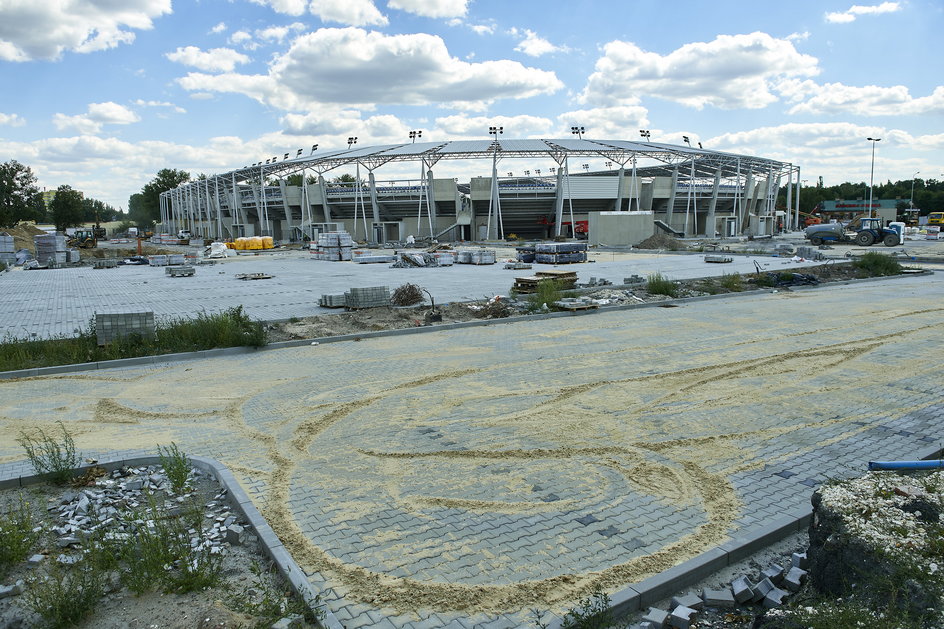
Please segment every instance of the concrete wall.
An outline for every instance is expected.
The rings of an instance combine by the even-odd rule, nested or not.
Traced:
[[[634,246],[653,235],[654,231],[654,216],[652,212],[600,212],[589,214],[589,245],[630,245]]]

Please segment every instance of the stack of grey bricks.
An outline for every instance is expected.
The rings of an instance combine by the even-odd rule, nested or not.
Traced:
[[[60,233],[34,235],[34,243],[36,251],[36,258],[40,265],[55,266],[60,266],[66,264],[67,260],[67,250],[66,237]]]
[[[332,261],[348,261],[352,260],[353,250],[353,240],[350,234],[344,230],[337,232],[325,232],[318,235],[316,259]]]
[[[98,346],[105,345],[112,342],[116,339],[132,334],[139,335],[143,338],[153,339],[155,335],[155,319],[153,311],[146,312],[127,312],[95,313],[95,326]]]
[[[167,254],[167,261],[168,265],[174,266],[185,265],[186,263],[185,254]]]
[[[347,306],[347,299],[346,294],[323,294],[319,301],[319,305],[323,307],[336,308]]]
[[[94,264],[94,269],[117,268],[118,264],[118,260],[114,258],[103,258],[99,259],[95,259]]]
[[[0,233],[0,234],[0,263],[1,263],[8,267],[14,266],[16,258],[15,257],[15,252],[14,237],[4,232]]]
[[[551,263],[549,264],[587,262],[587,242],[563,242],[561,243],[540,243],[535,246],[535,256],[534,261],[540,263]]]
[[[357,288],[351,288],[349,292],[345,293],[346,305],[349,308],[366,308],[386,306],[390,305],[390,295],[388,286],[381,286],[377,287]]]
[[[458,250],[455,255],[455,262],[461,264],[488,265],[496,263],[497,258],[495,250],[483,249],[472,249]]]
[[[169,263],[168,259],[169,255],[152,255],[148,256],[149,266],[167,266]]]

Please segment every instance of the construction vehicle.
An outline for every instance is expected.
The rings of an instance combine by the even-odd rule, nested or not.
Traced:
[[[931,212],[928,216],[927,224],[930,226],[939,226],[944,227],[944,212]]]
[[[823,221],[821,217],[814,214],[803,212],[799,212],[800,215],[805,217],[804,222],[804,226],[808,227],[812,225],[817,225],[822,223]]]
[[[818,246],[827,242],[848,243],[854,243],[860,246],[870,246],[879,242],[889,247],[898,246],[901,242],[901,237],[897,230],[881,226],[882,219],[859,216],[847,224],[835,223],[812,225],[805,229],[805,236],[813,246]],[[853,235],[850,230],[856,230]]]
[[[93,230],[89,229],[81,229],[74,232],[71,238],[67,239],[67,245],[70,247],[87,248],[93,248],[97,247],[97,239]]]

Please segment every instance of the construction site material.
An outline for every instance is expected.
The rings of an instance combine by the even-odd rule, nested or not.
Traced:
[[[599,305],[592,300],[587,298],[566,298],[557,301],[552,304],[563,310],[573,311],[595,309],[599,308]]]
[[[869,461],[868,466],[869,471],[888,470],[919,470],[940,469],[944,468],[944,460],[938,459],[934,460],[900,461]]]
[[[535,246],[532,245],[528,246],[522,246],[516,247],[516,257],[519,262],[530,263],[535,261],[535,252],[536,254]]]
[[[153,310],[145,312],[103,313],[95,313],[95,327],[98,346],[102,346],[112,342],[117,339],[132,334],[139,335],[144,338],[155,338],[155,322]]]
[[[67,253],[67,262],[70,264],[78,264],[81,260],[81,252],[77,249],[70,249]]]
[[[352,256],[352,261],[359,264],[380,263],[391,263],[397,260],[397,256],[391,255],[380,254],[360,252],[354,252]]]
[[[535,245],[534,250],[536,254],[554,254],[569,253],[587,251],[587,242],[551,242],[549,243],[539,243]]]
[[[246,273],[236,274],[234,278],[241,280],[250,280],[271,279],[273,276],[269,274],[258,272],[254,273]]]
[[[54,266],[67,264],[67,245],[65,236],[59,233],[34,235],[34,244],[36,252],[36,259],[40,265]]]
[[[118,264],[118,260],[114,258],[104,258],[102,259],[95,259],[93,264],[93,268],[98,269],[117,268]]]
[[[182,266],[167,266],[164,273],[171,277],[186,277],[195,275],[195,268],[188,265]]]
[[[554,264],[587,262],[587,242],[555,242],[553,243],[539,243],[534,247],[535,252],[534,261],[539,263]]]
[[[707,263],[729,263],[733,262],[733,257],[725,255],[713,254],[704,256],[704,261]]]
[[[14,237],[3,231],[0,235],[0,262],[4,263],[8,266],[12,266],[15,262],[15,248]]]
[[[353,309],[362,308],[370,308],[390,305],[390,294],[388,286],[377,286],[379,287],[352,288],[345,294],[346,300],[346,307]]]
[[[504,270],[524,270],[531,269],[532,265],[528,263],[520,262],[511,262],[504,265]]]
[[[550,269],[538,271],[534,274],[539,278],[548,278],[556,280],[560,289],[569,289],[575,287],[577,280],[577,275],[576,271],[557,270]]]
[[[391,266],[391,268],[405,268],[428,267],[437,267],[441,265],[437,254],[422,252],[409,253],[407,252],[402,252],[398,254],[398,258]],[[450,266],[452,259],[450,255]]]
[[[353,240],[350,234],[345,231],[339,231],[337,232],[329,232],[319,233],[317,241],[310,243],[309,248],[315,259],[330,261],[350,261],[353,257]]]
[[[169,263],[168,256],[163,254],[157,255],[151,255],[147,257],[149,266],[167,266]]]
[[[344,308],[347,304],[346,294],[324,294],[320,297],[319,304],[320,306],[330,308]]]
[[[471,249],[457,250],[455,261],[460,264],[469,264],[482,265],[495,264],[497,259],[495,250],[483,249]]]

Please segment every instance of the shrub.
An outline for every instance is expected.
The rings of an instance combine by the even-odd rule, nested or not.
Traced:
[[[590,597],[580,600],[577,606],[567,612],[563,618],[562,629],[607,629],[613,625],[614,619],[610,610],[610,600],[607,594],[601,591],[596,591]]]
[[[390,300],[393,305],[398,306],[410,306],[424,301],[424,297],[421,287],[411,283],[406,283],[395,289],[391,295]]]
[[[678,286],[674,281],[670,280],[659,273],[649,274],[646,289],[649,294],[662,294],[673,298],[678,296]]]
[[[30,505],[25,499],[22,494],[18,494],[16,502],[11,504],[8,511],[0,515],[0,578],[6,575],[14,565],[26,559],[39,537],[39,532],[34,532],[35,525]]]
[[[173,441],[170,446],[165,448],[158,446],[158,450],[161,464],[174,492],[181,493],[187,484],[191,468],[190,464],[186,456]]]
[[[543,310],[545,303],[549,310],[557,310],[553,303],[558,301],[563,297],[560,287],[560,283],[554,279],[549,278],[538,281],[536,288],[536,292],[527,296],[527,308],[528,312],[536,312]]]
[[[855,267],[865,272],[870,276],[883,276],[896,275],[901,273],[902,267],[898,261],[886,255],[875,252],[868,252],[852,263]]]
[[[107,577],[104,572],[95,562],[84,560],[69,569],[53,560],[49,560],[40,576],[32,579],[24,595],[27,608],[43,618],[45,622],[42,626],[54,629],[73,626],[88,615],[92,611],[103,595]]]
[[[251,569],[254,578],[245,586],[232,592],[226,600],[227,606],[236,611],[254,617],[255,622],[252,626],[256,629],[266,629],[281,618],[294,615],[305,616],[308,621],[319,620],[325,615],[317,597],[312,603],[313,609],[304,603],[291,589],[279,575],[270,575],[259,563],[253,562]]]
[[[58,424],[62,435],[62,442],[57,441],[54,436],[46,434],[41,428],[35,437],[22,432],[17,440],[23,448],[36,474],[49,474],[52,481],[57,484],[64,484],[73,478],[75,468],[79,466],[80,456],[76,453],[74,442],[71,435],[60,420]]]
[[[724,288],[731,292],[741,292],[744,288],[741,274],[735,273],[733,274],[723,274],[719,281]]]

